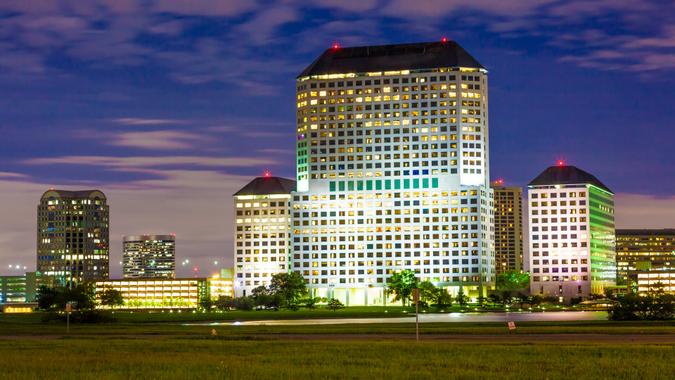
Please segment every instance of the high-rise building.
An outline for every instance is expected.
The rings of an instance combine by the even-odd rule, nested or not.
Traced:
[[[498,180],[493,183],[492,188],[494,192],[494,215],[495,259],[496,273],[512,270],[519,271],[523,271],[523,241],[522,200],[522,187],[503,186],[503,180]]]
[[[105,194],[98,190],[70,191],[50,189],[43,194],[37,209],[37,270],[47,284],[69,286],[84,281],[107,279],[109,274],[109,210]]]
[[[494,251],[492,245],[492,193],[489,182],[487,70],[455,41],[344,48],[337,46],[327,50],[297,77],[297,124],[296,137],[297,191],[292,194],[292,268],[304,276],[313,295],[336,298],[349,305],[385,304],[387,279],[395,272],[410,269],[422,280],[428,280],[454,294],[462,288],[464,293],[476,298],[494,286]]]
[[[648,272],[662,272],[675,271],[675,229],[616,229],[617,282],[624,285],[628,285],[632,288],[638,279],[638,274]],[[642,276],[648,279],[649,276]],[[661,278],[657,276],[653,278]]]
[[[531,283],[531,293],[560,297],[566,300],[580,297],[585,298],[592,294],[602,294],[606,287],[615,285],[616,272],[614,212],[614,195],[610,189],[592,175],[580,169],[560,162],[558,166],[550,166],[528,184],[529,236]]]
[[[175,235],[130,235],[123,238],[123,278],[175,278]]]
[[[259,286],[268,286],[274,274],[289,271],[290,243],[290,216],[289,212],[291,193],[295,188],[295,181],[279,177],[274,177],[266,172],[265,176],[256,178],[234,194],[235,217],[234,266],[235,275],[234,284],[236,296],[250,295],[252,290]]]

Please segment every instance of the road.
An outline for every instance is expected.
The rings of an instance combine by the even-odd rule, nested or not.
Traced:
[[[547,322],[570,321],[595,321],[607,319],[607,313],[599,311],[595,312],[575,311],[555,311],[551,312],[533,312],[471,313],[446,313],[420,314],[420,323],[446,323],[469,322],[473,323],[506,322],[510,321],[519,322]],[[258,326],[286,326],[319,325],[358,324],[414,323],[416,318],[412,315],[408,317],[370,318],[349,318],[315,319],[275,320],[267,320],[224,322],[206,322],[186,323],[183,325],[208,325],[212,326],[227,325]]]

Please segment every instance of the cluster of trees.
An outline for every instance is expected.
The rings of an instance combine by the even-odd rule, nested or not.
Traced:
[[[628,294],[616,298],[614,305],[609,309],[609,318],[612,320],[669,320],[675,318],[675,295],[669,294],[657,293],[646,295]]]
[[[394,296],[394,301],[402,301],[404,306],[408,305],[412,298],[414,289],[419,289],[420,297],[420,301],[423,306],[433,305],[442,306],[450,306],[455,302],[460,305],[465,306],[469,301],[469,297],[464,294],[463,288],[460,288],[457,295],[453,298],[446,290],[437,287],[429,281],[420,282],[412,270],[405,270],[393,274],[388,280],[388,286],[387,291]]]
[[[46,310],[64,310],[66,307],[69,302],[74,310],[93,310],[97,304],[94,285],[89,283],[85,283],[70,287],[50,287],[43,285],[38,288],[36,296],[36,300],[39,309]],[[100,301],[100,305],[113,306],[118,306],[124,303],[122,292],[111,288],[106,288],[99,293]]]
[[[282,307],[294,310],[298,309],[302,304],[308,307],[312,307],[320,300],[314,299],[307,299],[307,290],[304,278],[298,273],[293,272],[289,273],[281,273],[273,275],[269,286],[260,286],[253,289],[250,296],[245,296],[236,298],[220,296],[216,301],[207,300],[203,300],[201,306],[207,310],[215,307],[222,310],[235,309],[241,310],[264,309],[272,309],[277,310]]]

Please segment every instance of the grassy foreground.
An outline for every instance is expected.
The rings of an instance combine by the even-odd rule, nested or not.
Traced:
[[[0,341],[0,364],[4,379],[51,378],[108,379],[128,378],[167,379],[211,378],[242,379],[422,379],[430,378],[481,379],[497,378],[504,379],[671,379],[675,370],[673,346],[644,345],[640,346],[622,345],[475,345],[438,342],[384,341],[309,341],[275,340],[238,340],[218,338],[114,339],[79,338],[36,340]]]
[[[439,378],[466,379],[671,379],[675,369],[675,321],[651,322],[580,321],[576,322],[535,322],[519,323],[517,332],[510,334],[504,323],[425,323],[421,325],[422,342],[414,342],[414,323],[285,326],[183,325],[187,321],[225,320],[286,319],[297,314],[250,313],[215,317],[209,314],[153,315],[141,313],[118,313],[118,322],[95,324],[73,324],[68,335],[62,322],[43,323],[41,314],[0,315],[0,379],[73,379],[336,379],[416,379]],[[347,310],[331,314],[337,317],[356,317],[373,311]],[[301,317],[325,318],[325,313],[311,313]],[[211,336],[211,329],[216,329],[217,336]]]

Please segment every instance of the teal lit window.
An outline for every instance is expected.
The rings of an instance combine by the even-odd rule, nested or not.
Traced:
[[[438,188],[439,186],[439,182],[438,178],[432,178],[432,187],[434,188]]]
[[[331,193],[332,192],[336,191],[336,185],[335,181],[330,181],[329,185],[330,189]]]

